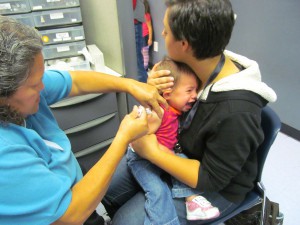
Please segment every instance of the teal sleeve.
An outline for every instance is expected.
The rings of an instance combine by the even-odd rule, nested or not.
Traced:
[[[53,104],[62,99],[68,96],[71,90],[72,86],[72,79],[68,71],[50,70],[46,70],[43,77],[43,82],[45,87],[41,94],[44,96],[47,101],[48,106],[49,105]]]

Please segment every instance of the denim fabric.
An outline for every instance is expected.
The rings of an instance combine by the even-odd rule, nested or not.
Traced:
[[[130,169],[135,178],[143,189],[146,197],[145,207],[146,213],[144,225],[180,225],[177,215],[176,210],[173,204],[173,200],[171,194],[171,192],[166,182],[161,179],[161,176],[163,172],[162,170],[147,160],[141,158],[128,147],[127,156],[127,162]]]
[[[137,62],[138,70],[138,81],[146,83],[147,81],[147,79],[148,75],[144,67],[144,61],[142,53],[142,48],[144,44],[144,39],[142,35],[142,24],[143,23],[139,22],[135,24],[135,31],[136,49]]]
[[[113,177],[107,193],[104,198],[102,202],[110,216],[112,217],[112,225],[122,225],[126,224],[135,225],[140,225],[144,224],[146,214],[144,206],[146,200],[144,192],[142,191],[132,175],[130,170],[127,165],[126,157],[124,157],[120,163]],[[238,204],[235,204],[225,199],[218,193],[202,193],[201,195],[205,197],[209,201],[216,207],[218,207],[222,217],[228,214],[238,207]],[[186,209],[185,202],[184,198],[176,198],[172,200],[175,206],[179,220],[181,225],[193,225],[204,224],[210,221],[210,222],[214,220],[194,221],[186,221]],[[162,211],[160,215],[164,215],[165,211]]]
[[[136,181],[131,172],[129,167],[127,165],[127,161],[125,156],[124,156],[118,166],[114,174],[106,194],[103,199],[102,202],[111,218],[112,218],[119,208],[123,205],[137,193],[142,191],[141,187],[139,185]],[[143,204],[142,208],[144,211],[144,206]]]
[[[192,195],[196,195],[200,194],[199,190],[191,188],[191,187],[179,181],[173,177],[172,178],[172,197],[175,198],[184,198]],[[177,154],[176,155],[183,158],[188,158],[187,156],[181,153]]]

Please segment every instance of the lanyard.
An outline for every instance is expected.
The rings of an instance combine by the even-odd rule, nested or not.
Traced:
[[[200,96],[194,104],[192,108],[189,112],[185,119],[181,125],[181,126],[180,130],[189,128],[197,110],[201,97],[202,96]],[[223,53],[222,53],[221,57],[216,67],[206,82],[201,95],[203,94],[203,93],[205,89],[218,75],[222,69],[224,65],[225,61],[225,57]]]

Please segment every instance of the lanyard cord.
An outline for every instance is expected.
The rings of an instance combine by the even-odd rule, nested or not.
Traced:
[[[186,118],[183,122],[180,129],[179,128],[179,133],[182,129],[186,129],[189,128],[197,110],[199,102],[200,102],[201,96],[200,96],[194,104],[192,108],[189,112]],[[205,84],[201,95],[202,95],[205,89],[218,75],[222,69],[224,65],[225,61],[225,57],[223,53],[222,53],[221,57],[216,67],[212,73],[209,77]]]

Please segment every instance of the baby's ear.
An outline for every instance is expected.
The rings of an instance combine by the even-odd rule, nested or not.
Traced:
[[[165,91],[164,91],[162,95],[164,98],[164,99],[169,100],[170,98],[170,97],[172,90],[167,90]]]

